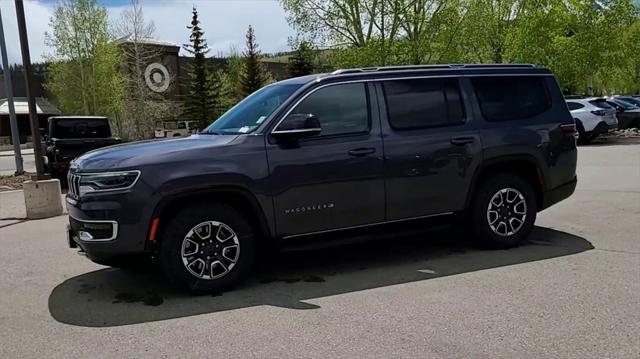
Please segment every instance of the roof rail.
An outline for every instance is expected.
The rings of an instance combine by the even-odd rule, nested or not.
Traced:
[[[415,70],[438,69],[465,68],[528,68],[537,67],[533,64],[433,64],[431,65],[405,65],[395,66],[373,67],[346,69],[339,69],[331,73],[333,75],[373,72],[394,71],[406,71]]]

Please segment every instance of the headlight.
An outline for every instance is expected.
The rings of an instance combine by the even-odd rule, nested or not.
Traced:
[[[79,195],[81,196],[89,192],[96,192],[116,190],[127,189],[134,186],[140,175],[140,171],[125,171],[121,172],[112,172],[89,174],[80,174],[79,189]]]

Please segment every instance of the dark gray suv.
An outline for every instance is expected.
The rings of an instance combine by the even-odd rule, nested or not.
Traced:
[[[339,70],[333,73],[300,77],[268,85],[243,100],[200,133],[187,138],[131,143],[93,151],[78,158],[71,164],[67,202],[69,213],[69,246],[79,249],[97,263],[121,267],[144,256],[157,258],[167,277],[173,282],[192,291],[221,291],[245,278],[259,250],[278,245],[282,240],[298,241],[308,238],[339,237],[365,231],[379,232],[400,221],[406,227],[442,223],[455,216],[465,218],[478,240],[489,247],[504,248],[520,244],[533,229],[536,213],[571,195],[576,187],[576,158],[575,125],[552,72],[530,65],[433,65]]]

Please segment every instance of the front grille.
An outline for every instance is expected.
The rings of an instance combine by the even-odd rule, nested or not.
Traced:
[[[75,174],[70,171],[67,176],[69,193],[76,197],[79,197],[80,191],[80,176]]]

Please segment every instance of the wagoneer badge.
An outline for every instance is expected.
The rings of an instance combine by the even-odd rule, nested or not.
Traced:
[[[289,214],[300,213],[316,211],[322,210],[329,209],[334,207],[334,203],[324,203],[326,204],[321,204],[305,206],[301,207],[293,208],[289,209],[285,209],[285,214]]]

